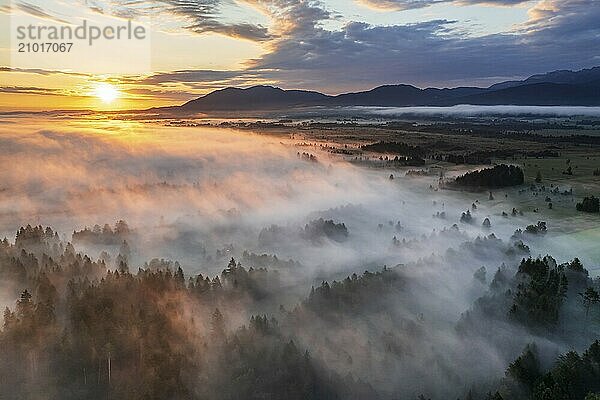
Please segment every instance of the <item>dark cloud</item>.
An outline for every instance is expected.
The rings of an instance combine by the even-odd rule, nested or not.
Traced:
[[[149,76],[141,77],[124,77],[119,80],[121,84],[127,85],[133,89],[127,89],[127,93],[149,95],[166,99],[188,100],[197,97],[199,93],[203,93],[218,89],[224,86],[249,86],[256,84],[265,83],[262,74],[256,72],[243,70],[231,71],[209,70],[178,70],[180,71],[163,72],[159,72]],[[174,85],[178,85],[179,89],[174,89]]]
[[[196,33],[205,33],[209,32],[221,34],[229,37],[257,41],[264,41],[270,38],[267,28],[260,26],[245,23],[233,24],[227,24],[214,20],[209,20],[197,19],[191,24],[186,26],[186,28]]]
[[[137,81],[138,83],[149,84],[157,84],[181,82],[210,82],[221,81],[231,79],[239,75],[242,71],[228,71],[206,70],[178,70],[180,71],[163,72],[157,73]]]

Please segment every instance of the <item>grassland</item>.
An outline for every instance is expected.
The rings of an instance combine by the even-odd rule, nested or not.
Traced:
[[[461,155],[473,153],[488,154],[490,164],[507,163],[521,165],[525,174],[525,182],[523,186],[499,190],[494,201],[487,204],[498,215],[510,210],[509,205],[515,205],[532,218],[548,221],[553,245],[568,253],[573,248],[582,249],[589,268],[595,274],[600,273],[600,214],[589,214],[576,211],[575,206],[583,197],[592,195],[600,196],[600,176],[595,176],[594,171],[600,168],[600,139],[596,127],[583,126],[579,130],[572,119],[564,120],[565,126],[561,128],[560,121],[552,121],[553,127],[548,129],[548,121],[530,121],[521,129],[515,129],[513,121],[506,125],[494,120],[489,129],[483,129],[484,121],[478,121],[475,125],[470,121],[457,122],[450,124],[411,122],[376,124],[362,124],[318,123],[287,126],[279,124],[263,127],[260,133],[283,137],[302,152],[327,152],[332,159],[339,158],[367,168],[381,169],[383,174],[395,174],[402,177],[410,170],[418,170],[430,177],[430,181],[434,187],[440,174],[449,179],[466,171],[482,168],[488,165],[474,163],[467,165],[448,162],[443,159],[449,155]],[[424,149],[428,154],[424,159],[424,165],[416,167],[392,161],[398,154],[365,151],[362,146],[379,142],[395,142]],[[472,194],[459,194],[467,201],[473,198]],[[539,171],[542,182],[535,182]],[[553,156],[539,156],[545,152]],[[570,166],[571,174],[566,173]]]

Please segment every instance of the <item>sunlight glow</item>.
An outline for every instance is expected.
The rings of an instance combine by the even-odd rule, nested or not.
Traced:
[[[120,93],[117,87],[113,85],[106,83],[100,83],[95,87],[94,95],[100,99],[105,103],[111,103],[119,97]]]

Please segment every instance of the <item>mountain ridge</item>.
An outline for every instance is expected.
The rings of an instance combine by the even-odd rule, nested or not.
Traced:
[[[421,106],[450,106],[462,104],[483,105],[576,106],[600,106],[600,66],[577,71],[559,70],[543,74],[533,75],[521,81],[509,81],[497,83],[486,88],[475,87],[431,88],[422,89],[408,84],[392,84],[379,86],[370,90],[330,95],[324,94],[317,91],[293,89],[289,90],[267,85],[262,85],[245,88],[230,87],[217,90],[178,106],[166,107],[155,109],[190,113],[229,111],[274,110],[294,107],[337,106],[371,106],[394,107]]]

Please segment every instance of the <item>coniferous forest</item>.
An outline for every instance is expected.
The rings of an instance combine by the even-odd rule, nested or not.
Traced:
[[[428,354],[426,315],[410,318],[394,313],[393,303],[406,301],[415,283],[411,270],[422,268],[419,264],[356,274],[307,289],[304,297],[289,307],[276,303],[285,289],[278,272],[259,267],[245,267],[232,258],[218,276],[186,275],[178,264],[162,260],[136,268],[128,262],[128,255],[120,253],[115,267],[78,251],[71,243],[61,241],[52,228],[26,226],[17,232],[14,242],[5,239],[0,245],[0,276],[3,287],[15,296],[14,306],[5,308],[0,341],[4,353],[0,366],[1,398],[12,399],[60,398],[64,399],[147,398],[194,399],[348,399],[405,398],[384,375],[408,358],[431,357],[422,367],[434,370],[444,363],[443,354]],[[591,279],[579,259],[560,265],[551,257],[531,258],[522,242],[506,244],[492,236],[463,245],[463,255],[450,253],[445,256],[452,263],[492,248],[511,260],[521,259],[516,270],[505,266],[492,273],[487,282],[485,268],[474,274],[473,280],[488,287],[454,327],[469,340],[495,340],[492,330],[501,327],[525,334],[550,334],[554,339],[569,342],[571,334],[590,343],[583,352],[567,351],[549,361],[532,341],[506,366],[504,375],[463,387],[462,399],[592,399],[600,390],[600,342],[592,340],[597,334],[600,309],[600,281]],[[458,381],[463,371],[452,371]],[[376,326],[385,323],[387,330]]]

